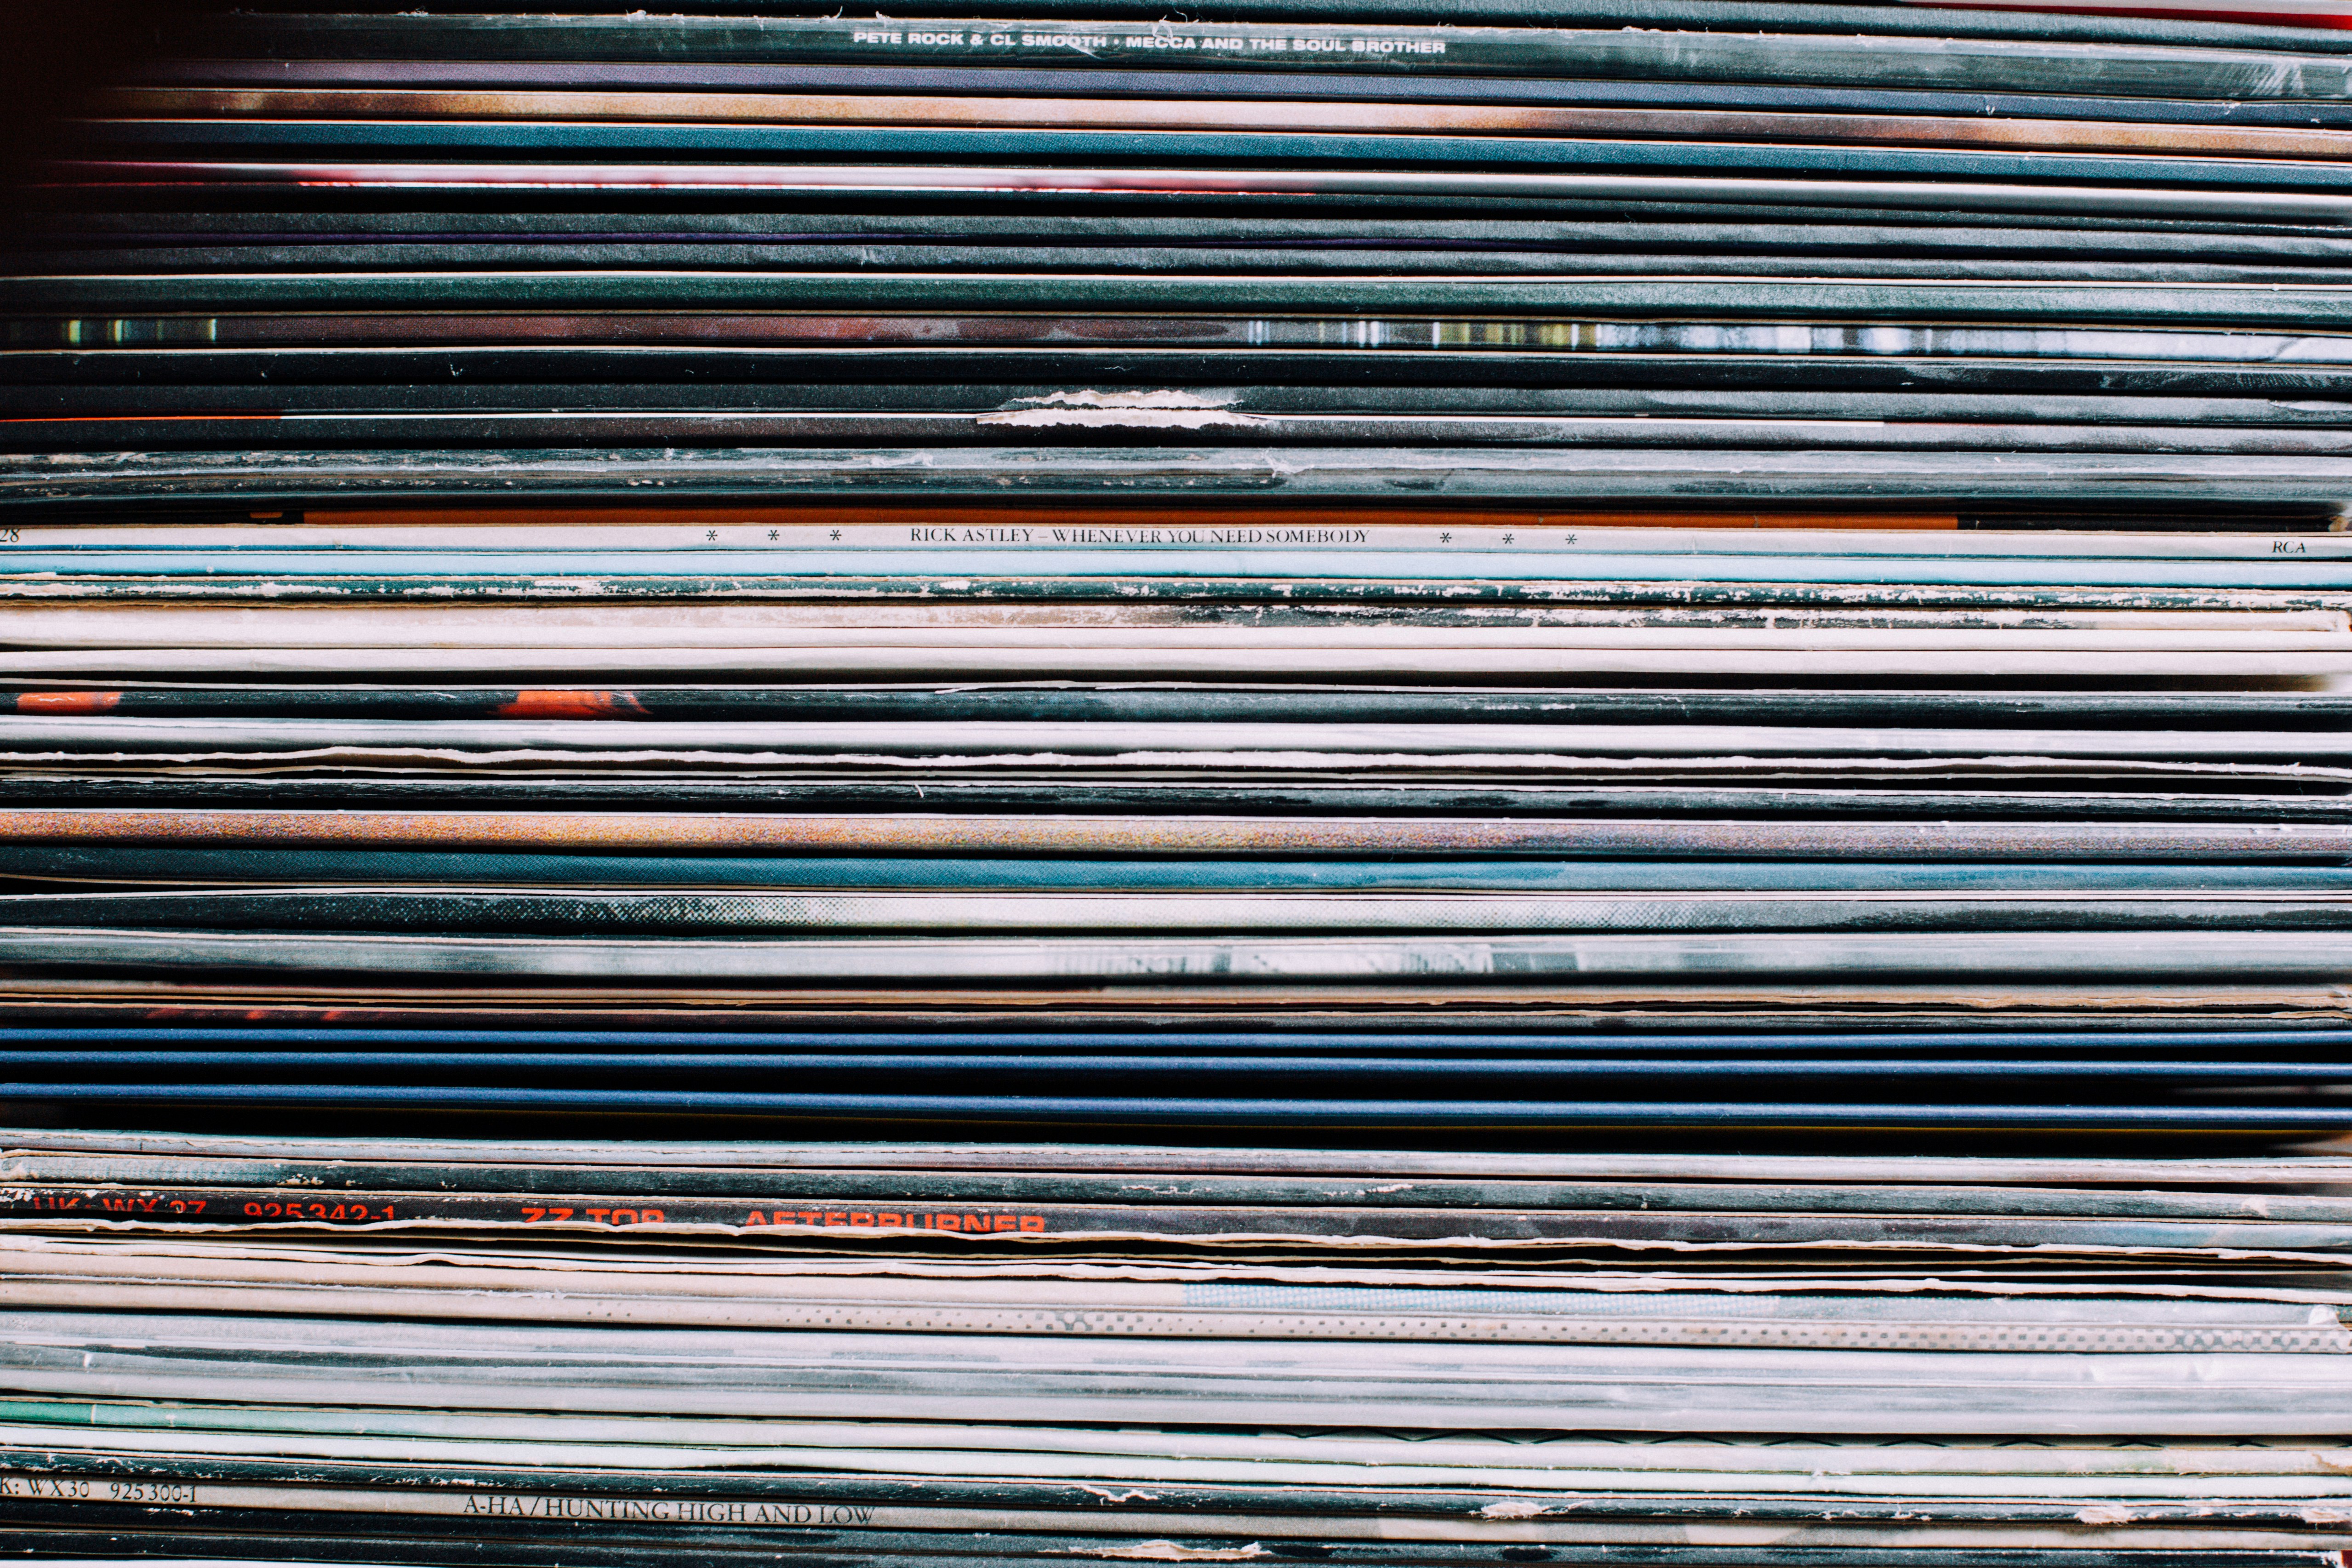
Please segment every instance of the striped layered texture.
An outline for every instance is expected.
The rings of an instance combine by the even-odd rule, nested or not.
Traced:
[[[53,1561],[719,1568],[1188,1562],[1784,1568],[2331,1568],[2352,1548],[2352,34],[2336,0],[2069,6],[1470,0],[1433,7],[1235,0],[1187,18],[1053,0],[1020,17],[825,16],[710,0],[690,12],[193,10],[141,31],[76,113],[19,148],[0,297],[0,1548]]]

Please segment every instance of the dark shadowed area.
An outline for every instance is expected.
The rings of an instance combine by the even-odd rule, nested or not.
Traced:
[[[10,0],[5,8],[5,48],[0,48],[0,176],[13,187],[26,173],[30,162],[50,153],[67,130],[57,123],[78,111],[86,94],[115,72],[153,50],[177,16],[185,16],[186,8],[158,0]],[[11,195],[5,209],[12,225],[19,204]]]

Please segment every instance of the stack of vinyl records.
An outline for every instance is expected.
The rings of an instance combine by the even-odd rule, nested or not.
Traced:
[[[1992,8],[1736,0],[1227,0],[1181,21],[1129,0],[1038,0],[1022,18],[819,15],[782,0],[698,0],[692,10],[174,10],[18,161],[0,314],[0,1549],[25,1559],[535,1567],[1215,1562],[1814,1568],[2341,1568],[2352,1532],[2352,18],[2326,0]]]

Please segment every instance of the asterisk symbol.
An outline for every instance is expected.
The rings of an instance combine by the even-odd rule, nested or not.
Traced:
[[[714,529],[709,529],[707,533],[706,537],[708,541],[715,542],[719,537],[718,530]]]
[[[1508,544],[1514,542],[1515,538],[1515,534],[1507,531],[1502,537],[1502,542]]]
[[[769,539],[772,542],[778,540],[779,537],[779,530],[772,528],[767,532]]]
[[[842,536],[842,531],[838,528],[834,528],[830,534],[830,538],[835,541],[838,541]]]
[[[1441,543],[1450,543],[1452,538],[1450,531],[1446,532],[1441,532],[1440,538]]]
[[[1565,543],[1571,545],[1575,544],[1578,539],[1578,534],[1571,533],[1565,536]]]

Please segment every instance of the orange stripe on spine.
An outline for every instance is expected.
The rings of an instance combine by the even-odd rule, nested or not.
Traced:
[[[522,690],[516,692],[514,700],[497,708],[498,716],[515,718],[566,718],[596,719],[636,718],[649,716],[632,693],[603,691]]]
[[[16,709],[21,713],[53,714],[89,714],[108,712],[118,706],[123,695],[120,691],[21,693],[16,697]]]

